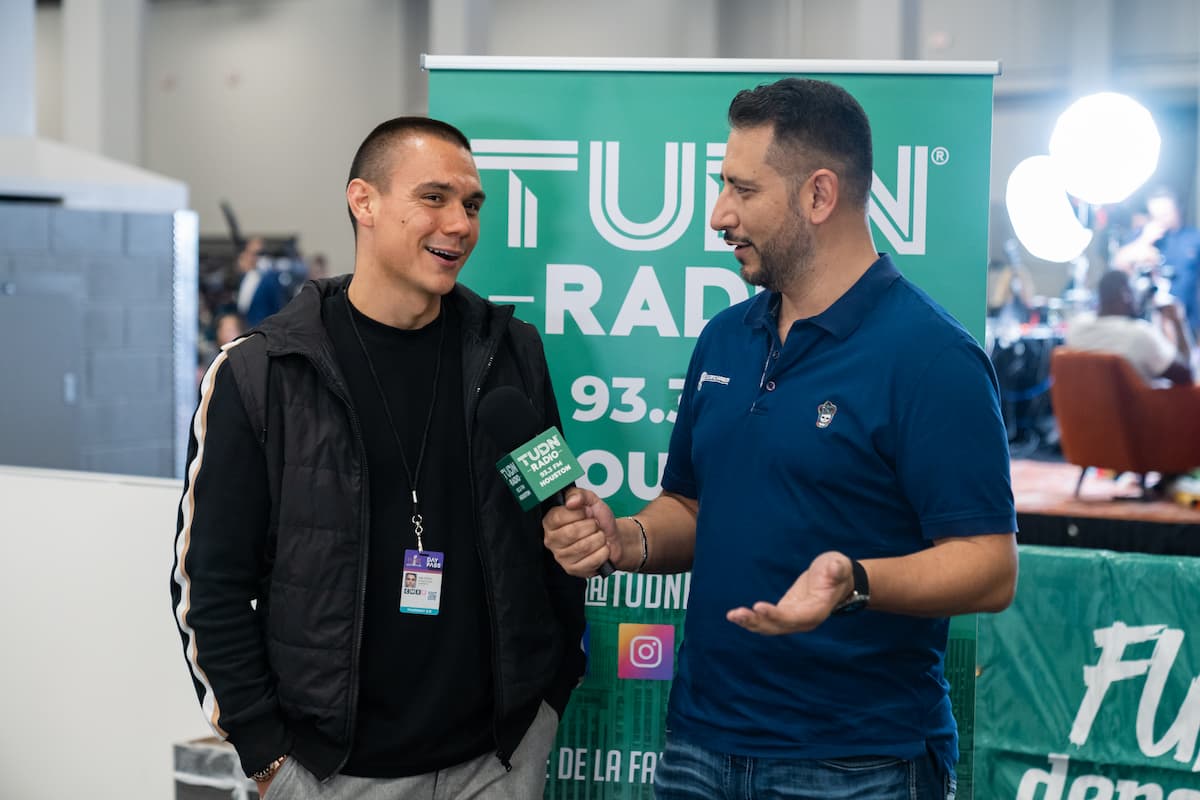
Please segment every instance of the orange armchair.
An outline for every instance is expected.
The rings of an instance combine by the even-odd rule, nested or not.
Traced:
[[[1150,386],[1124,358],[1113,354],[1083,351],[1060,347],[1053,352],[1051,359],[1051,398],[1060,433],[1062,453],[1068,462],[1083,467],[1076,489],[1076,496],[1088,468],[1095,467],[1140,474],[1143,488],[1147,471],[1174,474],[1188,472],[1200,465],[1200,386],[1178,386],[1158,389]]]

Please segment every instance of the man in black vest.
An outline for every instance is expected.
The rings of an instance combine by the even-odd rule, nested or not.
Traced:
[[[466,137],[437,120],[409,117],[382,123],[359,146],[345,190],[356,240],[354,275],[306,283],[291,305],[221,351],[204,378],[193,426],[177,530],[171,599],[197,693],[213,730],[230,741],[262,794],[294,798],[480,798],[536,798],[543,792],[547,756],[570,692],[582,674],[583,581],[567,576],[543,547],[539,511],[522,512],[493,465],[514,444],[476,420],[480,399],[499,387],[515,387],[528,397],[542,428],[561,424],[540,339],[534,328],[456,283],[477,239],[484,194]]]

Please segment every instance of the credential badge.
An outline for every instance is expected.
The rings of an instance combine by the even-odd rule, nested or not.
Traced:
[[[837,406],[829,400],[818,406],[818,414],[816,426],[823,429],[828,427],[831,423],[833,418],[837,411]]]

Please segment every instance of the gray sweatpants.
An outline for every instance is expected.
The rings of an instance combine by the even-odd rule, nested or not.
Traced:
[[[558,719],[553,709],[543,701],[534,721],[511,758],[512,771],[508,773],[494,754],[489,753],[467,762],[431,773],[395,779],[378,779],[336,775],[323,785],[293,759],[288,759],[278,772],[263,800],[533,800],[543,797],[547,759],[557,731]]]

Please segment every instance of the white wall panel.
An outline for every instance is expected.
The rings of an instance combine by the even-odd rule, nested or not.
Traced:
[[[211,734],[194,694],[171,611],[169,584],[173,553],[173,532],[181,485],[171,481],[0,467],[0,620],[4,657],[0,659],[0,685],[4,685],[4,723],[0,730],[0,796],[30,800],[85,798],[89,800],[160,800],[174,796],[172,744]]]

